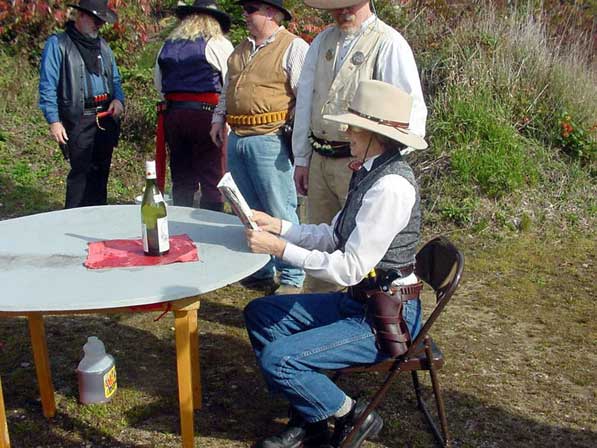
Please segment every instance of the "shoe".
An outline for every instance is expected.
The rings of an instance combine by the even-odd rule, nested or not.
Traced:
[[[273,294],[276,295],[284,295],[299,294],[303,293],[303,289],[304,288],[286,284],[280,284],[280,286],[275,290]]]
[[[267,294],[272,294],[278,286],[274,278],[257,278],[250,276],[243,279],[239,282],[242,286],[248,289],[261,291]]]
[[[351,431],[368,404],[367,402],[357,402],[346,416],[336,419],[334,428],[334,432],[332,436],[331,443],[332,447],[340,447],[343,442]],[[359,448],[365,440],[375,438],[379,433],[383,427],[383,420],[377,412],[373,410],[368,416],[364,422],[357,431],[350,444],[343,448]]]
[[[280,433],[257,442],[254,448],[284,448],[319,447],[325,444],[329,441],[329,434],[327,420],[314,423],[308,423],[299,416],[295,416],[290,419],[285,429]]]

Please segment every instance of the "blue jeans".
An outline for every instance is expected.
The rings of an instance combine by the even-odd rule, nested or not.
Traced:
[[[357,364],[378,362],[388,357],[377,349],[371,326],[365,315],[363,304],[353,300],[344,291],[335,293],[270,296],[257,299],[248,304],[244,311],[246,326],[260,368],[271,392],[283,394],[294,408],[309,422],[321,421],[335,414],[345,401],[345,393],[323,372]],[[406,302],[403,311],[403,316],[414,339],[421,327],[421,305],[419,299]]]
[[[284,143],[280,135],[259,135],[242,137],[230,132],[228,140],[228,167],[235,181],[250,207],[254,209],[266,212],[272,216],[286,220],[292,223],[300,223],[296,212],[297,202],[297,196],[293,176],[293,169]],[[304,275],[303,270],[292,266],[273,256],[271,262],[252,276],[262,279],[273,278],[276,270],[280,273],[280,283],[299,287],[303,285]]]

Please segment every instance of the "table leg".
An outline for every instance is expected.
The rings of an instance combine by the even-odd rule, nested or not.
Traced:
[[[6,420],[5,406],[3,397],[1,381],[0,382],[0,448],[10,448],[10,443],[7,423]]]
[[[188,311],[174,311],[175,323],[176,352],[180,415],[182,443],[183,448],[194,448],[193,407],[192,365],[191,346],[191,323],[192,319],[190,314],[195,313],[196,315],[196,310]]]
[[[54,395],[54,390],[52,382],[50,364],[46,339],[43,316],[39,314],[30,314],[28,318],[31,341],[38,382],[42,405],[43,413],[46,418],[51,418],[55,416],[56,410]]]
[[[202,391],[200,374],[199,349],[198,315],[197,317],[198,310],[190,312],[190,327],[191,367],[193,398],[193,405],[194,409],[201,409],[202,405]]]

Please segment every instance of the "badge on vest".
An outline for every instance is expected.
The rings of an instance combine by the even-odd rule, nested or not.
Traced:
[[[334,51],[332,49],[328,49],[325,55],[325,57],[327,61],[331,61],[333,59],[334,55]]]
[[[360,51],[358,51],[352,56],[351,61],[354,65],[361,65],[365,60],[365,55]]]

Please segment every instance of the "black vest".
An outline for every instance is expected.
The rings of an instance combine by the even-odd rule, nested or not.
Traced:
[[[66,33],[61,33],[57,35],[59,46],[62,56],[62,60],[61,71],[57,89],[58,108],[60,119],[67,130],[72,129],[79,121],[83,113],[85,100],[85,86],[90,75],[87,71],[83,60],[77,48],[70,38]],[[105,84],[111,97],[114,95],[112,60],[111,52],[105,40],[101,38],[101,45],[100,49],[102,58],[102,67]],[[90,97],[93,92],[89,92]]]
[[[384,270],[395,269],[412,265],[415,261],[416,249],[420,236],[420,225],[421,219],[419,191],[413,171],[407,163],[403,161],[399,153],[387,151],[374,160],[371,170],[365,174],[365,167],[353,174],[346,203],[338,219],[334,230],[338,241],[338,249],[343,251],[347,240],[356,226],[356,216],[362,204],[364,195],[373,185],[379,179],[386,175],[397,174],[404,178],[416,189],[416,200],[411,212],[410,220],[405,228],[395,236],[388,250],[376,267]],[[384,203],[378,206],[383,207]]]

